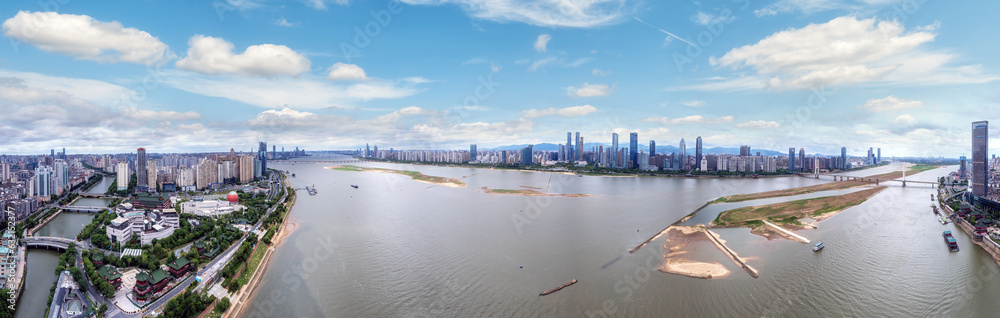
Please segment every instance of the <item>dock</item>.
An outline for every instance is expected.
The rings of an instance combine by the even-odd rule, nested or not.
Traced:
[[[738,255],[721,242],[715,233],[709,230],[705,229],[705,233],[712,239],[712,242],[716,244],[719,249],[724,251],[731,260],[746,271],[754,278],[758,278],[758,271],[744,262]]]
[[[574,279],[568,283],[562,285],[553,289],[540,293],[539,296],[545,296],[556,292],[561,290],[566,287],[570,286],[579,282],[575,279]]]

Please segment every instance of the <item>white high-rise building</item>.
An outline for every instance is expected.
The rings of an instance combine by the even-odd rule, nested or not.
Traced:
[[[147,167],[147,184],[150,189],[156,189],[157,183],[157,165],[155,159],[148,159],[146,167]]]
[[[41,197],[49,197],[53,192],[52,177],[53,179],[53,171],[50,167],[41,165],[35,168],[34,183],[34,195]]]
[[[117,190],[121,191],[122,190],[126,190],[127,188],[130,177],[129,174],[129,168],[127,162],[119,162],[116,169],[117,175]]]

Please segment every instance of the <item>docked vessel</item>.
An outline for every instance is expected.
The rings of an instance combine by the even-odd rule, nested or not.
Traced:
[[[954,252],[959,250],[956,239],[953,236],[951,231],[944,231],[943,234],[944,239],[949,248],[949,250]]]
[[[818,251],[824,248],[825,246],[823,242],[821,241],[813,245],[813,248],[812,248],[814,252]]]
[[[939,220],[943,225],[949,224],[948,223],[948,222],[946,218],[947,217],[941,216]]]

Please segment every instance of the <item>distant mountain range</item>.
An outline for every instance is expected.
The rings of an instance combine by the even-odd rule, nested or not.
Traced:
[[[733,154],[737,155],[741,152],[739,148],[712,147],[703,149],[703,154]],[[533,150],[540,151],[558,151],[560,145],[549,143],[534,144]],[[782,152],[770,150],[751,148],[752,153],[755,154],[758,152],[765,156],[787,156],[787,152]],[[665,153],[679,153],[679,147],[673,145],[659,146],[656,147],[656,152],[660,154]],[[513,145],[502,146],[491,149],[481,149],[484,150],[519,150],[527,146],[527,144]],[[596,143],[584,143],[585,152],[602,145],[607,149],[610,145]],[[686,145],[686,153],[690,155],[695,155],[695,147],[693,147],[693,143]],[[639,149],[649,153],[648,144],[639,143]],[[624,143],[619,143],[619,148],[628,147],[628,141]],[[812,156],[817,154],[808,154]]]

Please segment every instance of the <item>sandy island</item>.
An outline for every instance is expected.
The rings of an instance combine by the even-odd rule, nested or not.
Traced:
[[[497,194],[513,195],[530,196],[544,196],[567,197],[583,197],[594,196],[589,194],[559,194],[545,193],[534,190],[530,190],[500,189],[491,189],[487,187],[481,187],[480,190],[485,193],[496,195]]]
[[[335,166],[325,167],[326,169],[342,171],[365,172],[392,173],[407,176],[416,181],[421,182],[455,188],[465,187],[467,185],[458,179],[452,178],[425,175],[416,171],[399,170],[380,168],[364,167],[349,165],[341,165],[339,166]]]
[[[717,262],[709,263],[696,261],[683,257],[683,256],[691,251],[687,248],[691,243],[705,241],[710,241],[703,228],[698,227],[678,226],[671,226],[665,231],[667,235],[666,242],[664,246],[664,262],[660,269],[663,272],[696,278],[707,279],[718,278],[727,276],[730,272],[725,266]]]

